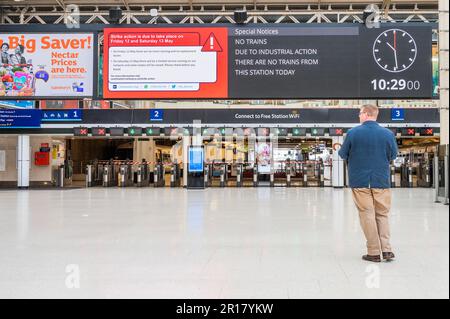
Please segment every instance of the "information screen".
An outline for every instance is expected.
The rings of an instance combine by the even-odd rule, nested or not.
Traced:
[[[351,98],[432,98],[432,26],[403,23],[385,25],[380,28],[368,28],[362,24],[338,25],[281,25],[219,26],[160,28],[105,28],[104,98],[188,98],[246,99]]]
[[[24,109],[26,110],[18,109],[0,109],[0,129],[5,128],[39,128],[41,125],[41,110],[31,109]]]
[[[191,172],[203,172],[204,168],[204,151],[202,147],[190,147],[189,150],[189,158],[188,171]]]

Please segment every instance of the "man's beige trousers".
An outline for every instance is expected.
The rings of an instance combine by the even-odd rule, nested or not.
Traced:
[[[361,226],[365,235],[367,242],[368,255],[379,255],[383,252],[391,252],[392,250],[390,244],[390,230],[388,217],[391,205],[391,193],[390,189],[381,189],[355,188],[352,191],[354,201],[359,212]]]

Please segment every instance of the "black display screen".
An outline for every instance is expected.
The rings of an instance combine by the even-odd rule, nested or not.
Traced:
[[[403,24],[370,29],[362,24],[347,26],[263,26],[233,27],[229,28],[229,98],[432,98],[432,30],[430,26],[422,26]]]
[[[110,133],[110,136],[123,136],[124,134],[124,128],[120,127],[114,127],[109,129]]]

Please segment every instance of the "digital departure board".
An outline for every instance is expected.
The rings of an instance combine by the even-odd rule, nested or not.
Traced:
[[[363,24],[285,25],[276,24],[229,26],[204,25],[200,27],[173,27],[105,28],[104,98],[167,98],[268,99],[348,98],[352,99],[375,98],[432,98],[432,26],[407,23],[397,24],[387,23],[378,28],[368,28]]]

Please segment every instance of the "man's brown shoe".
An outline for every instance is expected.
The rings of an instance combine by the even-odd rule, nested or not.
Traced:
[[[364,260],[372,262],[381,262],[381,260],[380,255],[363,255],[362,258]]]
[[[390,252],[383,252],[382,255],[383,255],[383,259],[387,260],[385,261],[390,261],[394,259],[395,259],[395,257],[394,253]]]

